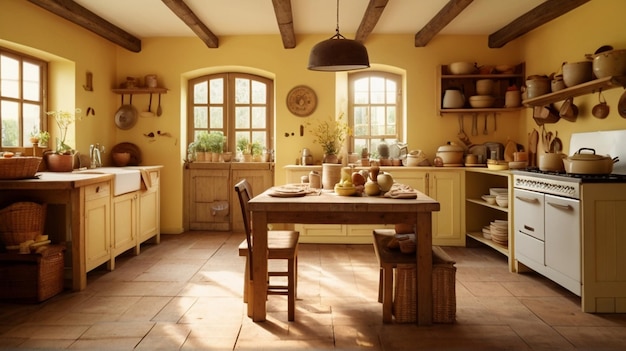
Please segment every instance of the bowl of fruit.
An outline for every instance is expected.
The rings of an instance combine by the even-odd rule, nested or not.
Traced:
[[[356,192],[356,188],[352,182],[351,180],[346,180],[341,181],[334,186],[334,191],[337,195],[344,196],[351,196],[355,194]]]

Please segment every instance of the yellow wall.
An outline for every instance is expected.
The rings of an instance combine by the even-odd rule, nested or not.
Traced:
[[[219,49],[209,49],[198,38],[143,38],[141,53],[132,53],[23,0],[5,0],[0,3],[0,44],[36,54],[53,62],[75,78],[72,86],[63,87],[58,77],[50,85],[63,92],[52,92],[51,108],[74,108],[65,105],[67,96],[74,97],[75,106],[84,109],[92,106],[98,114],[77,123],[76,148],[85,153],[90,143],[99,142],[109,148],[120,142],[133,142],[142,149],[143,164],[164,164],[161,218],[163,233],[178,233],[183,229],[182,167],[188,142],[185,138],[186,114],[186,84],[188,79],[209,73],[233,70],[258,74],[275,79],[275,114],[276,184],[284,183],[285,177],[282,167],[294,163],[303,147],[310,147],[317,158],[321,157],[321,148],[313,142],[307,129],[303,138],[299,136],[299,128],[309,120],[336,115],[346,104],[345,74],[310,71],[306,69],[310,47],[333,34],[331,27],[327,36],[297,35],[297,48],[284,50],[279,35],[220,37]],[[549,73],[558,69],[561,62],[579,60],[603,44],[610,44],[618,48],[626,48],[623,23],[618,17],[626,8],[626,2],[618,0],[595,0],[499,49],[488,49],[486,36],[438,36],[422,49],[414,46],[414,35],[371,35],[366,42],[373,68],[390,67],[406,76],[406,93],[407,141],[410,149],[423,149],[432,159],[438,146],[448,141],[457,141],[458,125],[456,116],[448,115],[442,117],[437,114],[437,90],[436,79],[438,66],[455,61],[473,61],[479,64],[515,64],[526,61],[527,73]],[[110,92],[129,76],[142,78],[147,74],[158,74],[159,85],[170,89],[161,98],[163,113],[162,117],[140,118],[135,128],[123,131],[114,126],[114,114],[120,104],[120,96]],[[575,100],[582,110],[577,123],[562,121],[549,127],[559,129],[559,135],[567,138],[571,132],[591,130],[624,128],[624,122],[614,110],[621,88],[605,93],[613,111],[605,121],[595,120],[589,113],[598,96]],[[470,136],[473,142],[479,144],[488,141],[504,142],[509,138],[526,145],[527,133],[535,126],[529,109],[517,113],[505,113],[498,116],[497,131],[493,132],[493,117],[489,118],[489,135]],[[301,118],[290,115],[284,100],[290,89],[299,84],[309,85],[317,92],[319,104],[312,117]],[[94,92],[85,92],[82,87],[86,70],[94,73]],[[148,109],[148,95],[135,95],[132,102],[140,112]],[[145,138],[144,134],[158,131],[170,133],[172,137]],[[465,131],[471,131],[470,116],[465,118]],[[348,37],[354,37],[352,33],[342,33]],[[479,131],[484,116],[480,116]],[[153,110],[157,106],[154,95]]]
[[[557,19],[525,35],[520,41],[522,45],[527,75],[534,74],[544,74],[548,75],[559,70],[563,62],[576,62],[585,60],[585,54],[593,54],[597,48],[603,45],[610,45],[617,49],[626,49],[626,23],[622,17],[626,10],[626,1],[618,0],[595,0],[587,3]],[[598,95],[594,94],[582,96],[574,99],[574,103],[579,107],[579,115],[575,123],[560,119],[556,124],[546,125],[546,129],[553,132],[558,131],[558,135],[564,141],[564,152],[571,154],[577,150],[569,150],[569,140],[572,133],[592,131],[626,129],[626,120],[621,117],[617,110],[617,103],[624,89],[619,88],[603,92],[610,108],[610,115],[603,121],[592,116],[591,110],[598,101]],[[525,128],[529,133],[533,128],[542,131],[533,120],[531,109],[526,109]]]

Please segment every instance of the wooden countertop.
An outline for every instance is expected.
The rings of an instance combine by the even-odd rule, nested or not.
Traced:
[[[75,173],[66,172],[39,172],[36,174],[37,178],[18,180],[0,180],[0,190],[35,190],[39,189],[54,190],[65,190],[78,188],[105,181],[112,180],[115,175],[109,174]]]

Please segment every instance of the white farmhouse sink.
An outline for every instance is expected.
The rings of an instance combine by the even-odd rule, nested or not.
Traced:
[[[115,196],[135,191],[140,189],[141,179],[141,175],[140,170],[115,167],[99,167],[101,168],[85,169],[87,170],[76,171],[76,173],[105,174],[110,174],[114,175],[113,184],[113,191]]]

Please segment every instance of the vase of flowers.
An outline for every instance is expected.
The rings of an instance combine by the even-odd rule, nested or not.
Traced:
[[[48,169],[53,172],[71,172],[74,167],[74,151],[72,147],[67,144],[67,134],[69,126],[81,118],[77,117],[81,112],[81,109],[76,109],[74,113],[67,111],[60,110],[47,112],[46,114],[53,117],[59,129],[59,135],[61,136],[56,138],[56,151],[47,154],[46,161]]]
[[[330,118],[318,122],[311,131],[315,138],[314,142],[320,144],[324,151],[324,158],[323,163],[339,163],[339,159],[338,155],[346,138],[350,135],[351,131],[344,119],[344,114],[340,113],[336,119]]]

